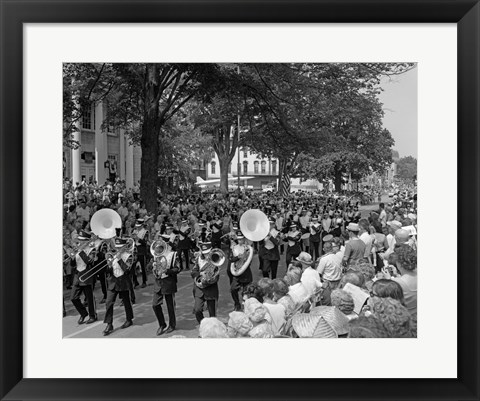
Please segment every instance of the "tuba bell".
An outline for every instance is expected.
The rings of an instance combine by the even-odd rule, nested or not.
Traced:
[[[261,210],[257,209],[251,209],[243,213],[240,219],[239,227],[244,236],[251,241],[256,242],[263,240],[268,234],[270,230],[270,224],[267,217]]]
[[[211,250],[211,251],[207,256],[207,261],[211,263],[215,266],[221,267],[220,266],[225,262],[226,257],[224,253],[221,249],[217,248],[215,248]]]
[[[160,279],[164,275],[166,271],[169,267],[169,261],[171,261],[172,256],[174,257],[176,255],[171,255],[172,252],[168,252],[168,247],[166,242],[161,239],[153,241],[150,247],[150,251],[154,259],[153,263],[152,272],[156,279]]]
[[[200,266],[200,275],[195,280],[195,284],[200,288],[204,288],[210,285],[212,285],[218,282],[220,273],[220,266],[224,263],[226,258],[224,252],[218,248],[214,248],[209,253],[204,261],[203,265]]]
[[[90,221],[90,226],[93,233],[98,237],[104,239],[108,239],[112,238],[116,236],[116,229],[120,229],[122,226],[122,221],[120,215],[112,209],[105,208],[97,211],[92,217]]]

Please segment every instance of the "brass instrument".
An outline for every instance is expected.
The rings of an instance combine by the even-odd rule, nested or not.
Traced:
[[[164,240],[160,239],[153,242],[150,247],[150,251],[154,259],[152,270],[152,272],[156,279],[160,279],[164,275],[166,271],[169,267],[172,260],[175,256],[176,252],[168,252],[168,245]]]
[[[253,255],[254,251],[252,246],[247,245],[237,244],[232,249],[232,256],[240,258],[235,262],[230,263],[230,271],[233,276],[239,276],[247,269],[251,262]]]
[[[121,218],[118,213],[111,209],[101,209],[93,215],[90,221],[90,226],[96,237],[96,242],[95,252],[90,255],[92,260],[95,258],[97,251],[105,241],[102,240],[108,240],[116,236],[116,229],[121,228]],[[101,261],[95,265],[90,269],[79,276],[79,279],[82,283],[86,281],[97,274],[108,265],[107,253],[104,260]]]
[[[217,282],[218,282],[220,273],[220,266],[225,262],[226,258],[224,252],[218,248],[213,248],[207,256],[201,264],[202,259],[200,257],[198,260],[200,271],[200,275],[195,280],[195,284],[200,288],[204,288]]]
[[[268,234],[270,230],[270,224],[267,216],[263,212],[258,209],[251,209],[242,214],[239,225],[241,231],[245,237],[251,241],[255,242],[263,240]]]
[[[106,257],[107,264],[113,266],[113,275],[117,278],[123,276],[125,272],[123,270],[118,263],[122,259],[127,265],[127,271],[132,267],[134,259],[135,247],[135,242],[132,238],[128,238],[126,244],[114,252],[115,251],[107,252]]]

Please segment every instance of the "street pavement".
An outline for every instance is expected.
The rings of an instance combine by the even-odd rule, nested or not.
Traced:
[[[125,320],[125,311],[118,298],[114,308],[114,331],[108,337],[104,337],[102,333],[105,327],[103,321],[105,314],[105,304],[99,303],[103,296],[101,292],[100,283],[97,282],[94,294],[97,304],[98,321],[89,325],[83,324],[78,326],[77,321],[79,317],[70,300],[70,290],[64,288],[63,295],[67,314],[63,319],[63,338],[155,338],[158,324],[151,306],[154,276],[148,274],[148,285],[144,288],[139,287],[135,288],[136,302],[133,306],[134,317],[133,326],[126,329],[119,329]],[[194,338],[198,337],[198,324],[193,313],[193,281],[189,271],[184,270],[178,276],[178,291],[175,296],[177,325],[175,331],[167,335],[163,334],[160,338],[179,336]],[[221,268],[219,283],[219,292],[220,296],[217,311],[217,317],[226,323],[230,312],[234,311],[234,305],[230,294],[228,277],[226,271],[228,261]],[[254,281],[258,281],[261,277],[259,266],[258,255],[254,255],[251,267]],[[282,254],[276,277],[282,277],[286,274],[285,254]],[[378,209],[378,203],[361,206],[362,217],[367,217],[370,211]],[[168,316],[165,303],[163,307],[164,313],[168,325]],[[388,202],[388,197],[384,196],[381,201]],[[204,312],[204,316],[208,317],[208,312]],[[141,277],[138,278],[141,283]]]

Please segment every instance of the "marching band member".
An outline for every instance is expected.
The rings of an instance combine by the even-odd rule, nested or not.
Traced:
[[[136,243],[137,251],[137,256],[139,263],[140,261],[142,276],[142,283],[141,287],[145,288],[147,284],[146,264],[147,250],[147,245],[149,233],[145,226],[146,219],[136,219],[135,229],[132,234],[132,238],[134,238]],[[133,272],[133,279],[136,288],[138,284],[137,278],[135,272]]]
[[[301,238],[301,232],[299,231],[296,223],[290,223],[290,229],[287,233],[284,239],[288,244],[286,254],[286,266],[289,265],[292,258],[296,258],[300,254],[301,250],[300,244]]]
[[[204,306],[206,302],[210,318],[216,316],[216,308],[219,296],[218,283],[218,274],[216,277],[216,282],[214,277],[210,280],[202,280],[202,273],[205,274],[206,270],[211,268],[211,262],[208,261],[208,257],[212,249],[212,244],[207,242],[200,244],[200,253],[197,258],[195,265],[191,272],[191,275],[194,280],[193,292],[194,298],[194,313],[199,324],[204,317],[203,312]]]
[[[106,278],[105,269],[101,269],[93,278],[92,286],[94,290],[97,277],[100,282],[103,298],[99,303],[104,304],[106,301],[107,293],[106,282]],[[108,250],[108,246],[107,242],[103,241],[99,248],[94,261],[94,265],[99,265],[105,260],[105,256]]]
[[[275,280],[277,274],[278,264],[280,259],[279,244],[280,237],[280,233],[275,227],[275,220],[269,217],[270,230],[268,235],[264,240],[260,242],[260,251],[262,254],[263,264],[261,269],[263,277],[270,277]]]
[[[183,270],[183,257],[185,260],[185,269],[188,270],[190,269],[189,262],[189,251],[191,244],[191,240],[189,236],[191,232],[191,228],[189,227],[187,219],[183,219],[181,223],[180,229],[173,232],[179,236],[178,247],[177,246],[178,252],[178,258],[180,266],[180,271]]]
[[[129,286],[130,277],[129,277],[133,261],[133,256],[128,251],[122,251],[119,249],[127,246],[129,240],[121,238],[115,238],[114,242],[117,252],[122,252],[111,259],[107,259],[107,289],[106,312],[104,321],[107,325],[103,333],[104,337],[112,333],[114,329],[113,324],[113,312],[115,300],[118,294],[123,303],[126,316],[126,320],[121,327],[122,329],[130,327],[133,323],[133,309],[130,301]]]
[[[319,250],[321,231],[322,233],[322,226],[319,224],[317,216],[314,216],[311,223],[309,228],[310,232],[310,252],[314,260],[318,259],[320,255]]]
[[[180,270],[177,265],[176,237],[173,233],[169,235],[167,234],[162,235],[162,239],[165,241],[166,247],[164,251],[165,257],[164,261],[160,261],[154,254],[153,273],[155,279],[153,292],[152,307],[159,325],[156,335],[159,336],[165,333],[169,333],[174,331],[176,326],[175,305],[175,294],[177,291],[177,275]],[[162,308],[163,299],[165,299],[169,318],[169,323],[167,328]]]
[[[88,244],[87,246],[71,258],[71,266],[76,268],[71,293],[71,300],[80,315],[78,322],[78,324],[83,324],[87,316],[90,316],[86,324],[91,324],[97,320],[97,317],[95,307],[95,302],[93,294],[93,286],[92,288],[93,276],[84,282],[79,281],[79,275],[93,267],[93,262],[88,255]],[[92,241],[92,235],[83,230],[81,230],[77,238],[81,244],[85,245],[85,242]],[[85,296],[88,304],[88,313],[80,298],[80,297],[83,292]],[[90,247],[90,253],[92,250]]]
[[[249,245],[245,242],[245,238],[241,231],[238,231],[235,236],[231,238],[231,248],[228,269],[227,267],[227,272],[230,278],[230,289],[232,298],[234,302],[234,311],[241,311],[242,308],[239,295],[239,291],[241,291],[242,299],[246,287],[253,281],[252,271],[251,271],[250,266],[253,255],[253,247]]]
[[[221,247],[222,230],[223,226],[223,222],[220,218],[220,214],[216,213],[211,223],[211,228],[212,232],[211,236],[212,248],[216,248],[220,249]]]

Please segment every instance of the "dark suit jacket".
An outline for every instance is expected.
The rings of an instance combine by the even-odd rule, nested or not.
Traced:
[[[266,260],[280,260],[280,255],[278,246],[280,241],[276,238],[270,238],[270,240],[273,244],[275,246],[271,249],[269,249],[265,248],[265,242],[261,240],[260,247],[260,251],[262,254],[262,258]]]
[[[73,283],[73,285],[83,286],[92,285],[93,283],[94,277],[89,278],[89,279],[84,282],[79,281],[79,276],[85,273],[93,267],[93,263],[88,257],[84,251],[80,251],[79,255],[86,264],[86,268],[83,272],[78,272],[76,269],[77,264],[76,263],[75,257],[71,258],[71,263],[70,261],[71,266],[75,268],[75,273]]]
[[[127,265],[123,260],[119,260],[119,264],[124,271],[123,275],[117,278],[113,274],[113,268],[107,267],[107,289],[113,291],[121,292],[122,291],[129,291],[130,287],[129,279],[131,280],[130,274],[130,270]]]
[[[194,296],[200,296],[203,294],[206,300],[218,299],[219,295],[218,282],[201,289],[194,283]],[[198,257],[195,262],[195,266],[193,268],[191,272],[191,276],[195,279],[200,276],[200,271],[198,263]]]

